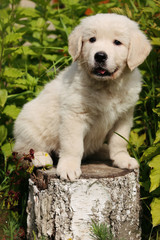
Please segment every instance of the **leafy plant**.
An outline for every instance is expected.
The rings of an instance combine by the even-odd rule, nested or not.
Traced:
[[[134,15],[132,10],[132,18],[138,21],[142,28],[146,32],[148,36],[151,40],[151,42],[154,47],[150,55],[145,63],[141,67],[144,82],[143,85],[143,91],[141,92],[140,99],[137,104],[135,115],[134,128],[132,132],[131,131],[130,141],[140,160],[140,175],[141,193],[141,197],[143,202],[144,216],[142,225],[143,227],[143,238],[147,238],[147,233],[146,225],[150,224],[150,228],[160,225],[160,211],[159,207],[160,199],[160,184],[159,173],[160,159],[159,155],[160,139],[160,116],[159,112],[160,108],[159,102],[160,100],[159,87],[160,71],[158,67],[160,58],[159,54],[160,36],[160,30],[159,26],[160,22],[160,14],[159,9],[160,5],[158,1],[147,1],[145,5],[139,2],[135,7]],[[155,239],[159,231],[159,227],[154,229],[156,233],[150,233],[150,238],[153,234],[153,239]],[[150,214],[152,218],[152,224],[148,222],[150,222],[149,218]]]
[[[159,86],[160,72],[159,68],[160,60],[159,50],[160,42],[160,3],[156,0],[143,2],[137,1],[122,1],[123,8],[116,7],[111,10],[114,12],[126,15],[139,23],[142,29],[144,30],[151,41],[152,45],[154,46],[152,52],[145,63],[140,66],[141,71],[143,75],[143,89],[140,96],[140,100],[138,101],[135,113],[134,127],[130,135],[130,143],[132,150],[129,146],[131,153],[134,149],[133,156],[135,152],[140,162],[140,173],[141,195],[144,212],[142,225],[143,227],[143,238],[148,239],[149,232],[147,231],[149,223],[151,231],[149,239],[151,239],[153,234],[153,239],[157,238],[159,230],[159,227],[155,228],[156,233],[152,233],[153,227],[160,225],[160,211],[159,207],[160,201],[160,155],[160,104],[159,106],[160,98],[160,91]],[[150,215],[152,218],[152,225],[150,221]]]
[[[30,174],[33,170],[33,166],[29,167],[28,162],[29,161],[31,162],[34,155],[33,151],[31,150],[29,154],[25,155],[21,158],[17,157],[17,153],[13,153],[12,160],[11,162],[8,162],[7,169],[7,171],[1,171],[0,174],[0,179],[1,183],[0,188],[0,204],[3,210],[1,212],[3,211],[7,218],[7,224],[5,224],[3,228],[4,232],[5,239],[11,239],[15,240],[20,239],[24,239],[25,235],[24,226],[25,228],[26,222],[26,210],[25,212],[28,195],[28,181],[27,181],[30,175]],[[22,165],[22,160],[27,163]]]
[[[6,225],[5,224],[3,228],[4,232],[5,240],[13,240],[20,239],[24,238],[25,234],[24,230],[21,227],[20,229],[20,225],[18,221],[17,223],[17,216],[15,216],[16,214],[12,212],[10,212],[10,218],[9,216],[8,221]]]

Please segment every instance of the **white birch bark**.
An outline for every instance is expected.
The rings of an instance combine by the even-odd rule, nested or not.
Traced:
[[[99,222],[106,222],[111,228],[113,233],[118,239],[131,240],[141,240],[141,235],[139,217],[140,209],[139,194],[138,173],[111,167],[103,164],[90,164],[82,166],[82,177],[74,182],[65,181],[58,179],[55,175],[55,169],[44,171],[38,170],[36,177],[29,180],[30,187],[27,211],[28,214],[27,223],[28,240],[33,239],[33,230],[38,240],[40,240],[42,236],[46,236],[46,239],[67,240],[70,238],[74,240],[92,240],[90,235],[91,219],[95,220]]]

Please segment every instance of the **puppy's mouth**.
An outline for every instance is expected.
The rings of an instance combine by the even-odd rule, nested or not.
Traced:
[[[101,77],[110,76],[108,77],[114,76],[112,75],[118,71],[118,68],[116,68],[113,72],[109,72],[108,70],[101,67],[98,67],[93,69],[93,74],[94,74]]]

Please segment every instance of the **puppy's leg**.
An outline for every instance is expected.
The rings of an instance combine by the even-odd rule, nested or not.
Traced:
[[[110,134],[109,139],[109,148],[110,160],[111,158],[114,162],[113,164],[118,167],[123,168],[134,169],[139,167],[137,160],[129,156],[128,152],[127,151],[127,142],[121,136],[128,140],[131,127],[132,127],[133,115],[133,110],[130,110],[127,114],[116,123],[114,128]],[[115,134],[118,133],[119,135]]]
[[[83,140],[84,138],[86,125],[84,123],[79,117],[74,115],[75,116],[70,117],[67,113],[67,117],[62,118],[62,123],[60,127],[60,145],[59,160],[57,168],[57,175],[58,175],[63,179],[69,179],[72,181],[80,177],[81,173],[81,168],[80,168],[82,156],[84,151]]]

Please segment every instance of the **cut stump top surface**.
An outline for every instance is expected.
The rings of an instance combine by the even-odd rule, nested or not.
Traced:
[[[81,166],[82,174],[80,178],[82,179],[97,178],[95,179],[104,178],[111,178],[123,176],[133,171],[134,170],[122,169],[111,166],[111,162],[110,160],[106,161],[90,161],[83,162]],[[54,166],[52,169],[46,170],[38,169],[36,172],[36,176],[42,178],[42,175],[45,179],[47,178],[48,180],[52,178],[58,178],[58,176],[56,174],[56,169]]]
[[[116,177],[123,176],[131,172],[132,170],[125,169],[121,169],[116,167],[110,166],[110,162],[95,161],[93,162],[89,162],[81,165],[82,173],[81,178],[112,178]]]

